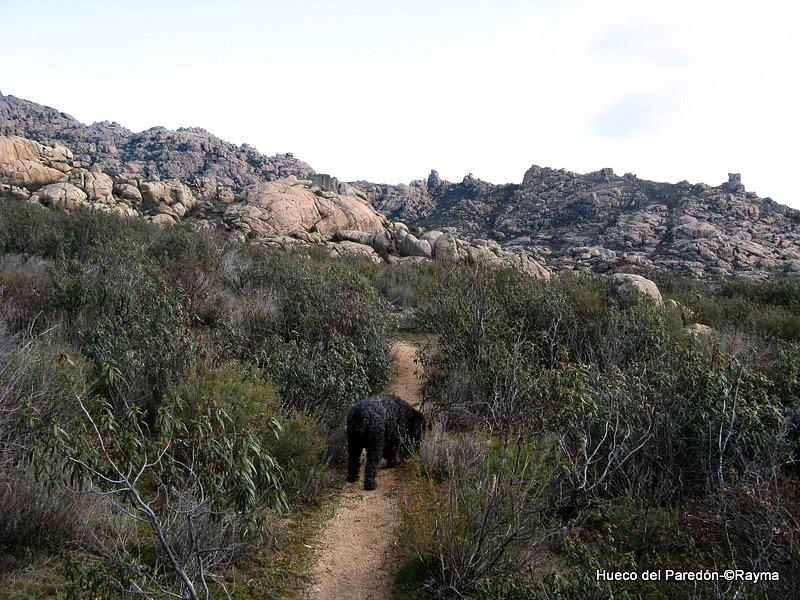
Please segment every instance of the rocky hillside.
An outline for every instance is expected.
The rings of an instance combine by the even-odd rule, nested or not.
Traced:
[[[85,125],[69,115],[52,108],[14,97],[0,94],[0,135],[25,137],[47,145],[62,144],[72,151],[76,166],[85,167],[98,166],[109,173],[155,179],[180,179],[211,194],[229,190],[238,191],[248,185],[292,175],[303,178],[314,173],[310,166],[288,154],[265,156],[249,145],[237,146],[224,141],[201,128],[182,128],[175,131],[156,126],[137,134],[114,122],[101,122]]]
[[[390,186],[358,182],[378,211],[391,217],[419,227],[448,228],[462,236],[484,236],[497,241],[506,249],[525,250],[556,269],[611,270],[625,264],[667,268],[698,277],[735,274],[760,277],[782,272],[800,275],[800,212],[746,191],[739,174],[730,174],[727,182],[717,186],[684,182],[673,184],[642,180],[631,174],[619,176],[609,169],[583,175],[566,171],[532,166],[525,174],[521,184],[494,185],[469,176],[459,183],[443,182],[434,170],[426,181],[415,181],[408,185]]]
[[[465,240],[442,231],[410,231],[403,223],[395,223],[374,209],[364,191],[327,175],[315,174],[309,166],[287,154],[265,157],[249,146],[236,147],[200,129],[167,130],[160,127],[136,134],[115,123],[97,123],[87,126],[56,110],[10,96],[0,96],[0,196],[21,198],[38,205],[74,210],[83,207],[142,218],[167,227],[181,222],[236,238],[273,246],[321,246],[333,255],[356,254],[375,261],[412,262],[431,260],[459,261],[468,258],[491,265],[514,265],[538,277],[549,277],[550,272],[523,251],[508,251],[492,240]]]
[[[543,263],[556,270],[614,270],[626,266],[667,268],[697,277],[736,274],[759,278],[781,273],[800,277],[800,213],[746,191],[736,173],[723,185],[654,183],[629,174],[618,176],[610,168],[586,175],[534,166],[525,173],[521,184],[494,185],[468,175],[459,183],[444,182],[434,170],[427,179],[394,186],[361,181],[344,183],[326,175],[315,174],[310,166],[288,154],[265,156],[249,145],[234,146],[197,127],[173,131],[158,127],[137,134],[116,123],[103,122],[86,125],[57,110],[0,93],[0,193],[72,209],[82,205],[134,215],[167,225],[182,221],[270,245],[325,245],[332,253],[355,252],[377,260],[474,259],[496,264],[520,263],[534,274],[547,276]]]

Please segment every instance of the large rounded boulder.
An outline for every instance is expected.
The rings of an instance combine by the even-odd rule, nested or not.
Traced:
[[[611,276],[611,282],[612,290],[615,294],[620,295],[634,293],[645,299],[652,301],[659,306],[663,306],[663,299],[660,291],[656,284],[651,280],[639,275],[627,273],[616,273]]]
[[[11,184],[23,186],[36,186],[49,184],[60,180],[64,174],[72,169],[72,153],[66,148],[62,146],[46,146],[33,140],[15,136],[6,137],[0,135],[0,177],[7,179]]]
[[[225,220],[237,227],[260,237],[268,237],[294,230],[313,230],[327,236],[343,229],[370,232],[383,229],[383,219],[362,198],[355,196],[345,196],[322,190],[312,191],[307,181],[289,177],[283,179],[255,184],[244,189],[239,200],[228,206],[225,211]]]

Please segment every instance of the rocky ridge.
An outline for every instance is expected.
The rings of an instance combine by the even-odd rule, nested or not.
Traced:
[[[318,173],[290,154],[262,155],[253,146],[229,144],[198,127],[171,131],[159,126],[137,134],[116,123],[83,124],[63,112],[25,100],[0,94],[0,193],[72,210],[81,205],[145,218],[164,225],[182,222],[270,245],[325,245],[333,254],[358,253],[379,260],[473,259],[495,264],[516,264],[540,276],[548,276],[549,269],[605,272],[628,268],[666,268],[696,277],[738,275],[761,278],[783,273],[800,278],[800,213],[746,190],[738,173],[721,185],[651,182],[629,174],[618,176],[610,168],[587,174],[533,166],[525,174],[521,184],[494,185],[469,175],[457,184],[442,180],[434,170],[427,179],[394,186],[363,181],[347,183]]]
[[[442,181],[434,170],[427,179],[396,186],[358,182],[380,213],[419,227],[448,228],[462,237],[481,236],[497,241],[504,249],[527,252],[556,269],[608,271],[631,265],[664,268],[697,277],[732,274],[761,278],[781,273],[800,277],[800,212],[746,190],[739,174],[731,173],[727,182],[717,186],[683,181],[676,184],[647,181],[630,174],[618,176],[609,168],[585,175],[533,165],[525,174],[521,184],[494,185],[469,176],[457,183]]]
[[[161,127],[154,127],[137,134],[114,122],[97,122],[87,126],[65,113],[33,102],[0,93],[0,135],[24,137],[48,146],[63,146],[70,149],[76,166],[86,168],[96,166],[110,174],[128,178],[180,180],[194,187],[204,199],[227,196],[231,192],[237,192],[248,185],[294,175],[299,178],[309,178],[314,172],[310,166],[289,153],[266,156],[247,144],[239,146],[226,142],[200,128],[182,128],[174,131]]]
[[[72,211],[82,207],[145,219],[164,226],[187,223],[194,227],[215,231],[236,239],[280,247],[321,246],[335,256],[357,254],[375,261],[475,260],[494,266],[512,265],[539,277],[548,278],[551,272],[523,252],[512,252],[489,240],[465,240],[447,232],[410,230],[402,223],[393,221],[374,210],[364,190],[319,173],[289,155],[263,156],[250,147],[235,147],[199,129],[169,131],[159,127],[136,135],[118,125],[103,123],[85,126],[61,112],[11,97],[0,96],[0,196],[21,198],[35,204]]]

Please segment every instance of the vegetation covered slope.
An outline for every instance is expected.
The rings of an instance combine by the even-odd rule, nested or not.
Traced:
[[[657,273],[653,275],[668,300],[665,309],[635,295],[616,294],[604,276],[560,276],[546,282],[515,269],[485,269],[478,262],[379,264],[353,258],[335,260],[315,252],[291,253],[94,211],[60,212],[9,200],[0,209],[0,597],[59,595],[117,597],[133,592],[198,598],[233,593],[245,598],[281,597],[303,586],[303,565],[287,554],[302,547],[307,512],[342,484],[344,412],[354,400],[385,385],[395,314],[435,342],[423,355],[425,403],[433,407],[430,430],[405,471],[411,489],[405,502],[398,590],[411,596],[583,598],[701,596],[794,597],[800,589],[796,569],[800,555],[798,491],[798,371],[800,367],[800,284],[785,278],[758,285],[738,280],[702,283]],[[688,583],[596,582],[595,569],[634,570],[683,567],[778,572],[778,581]]]
[[[33,596],[64,589],[107,597],[122,592],[203,597],[232,587],[232,570],[254,552],[271,547],[282,518],[320,500],[331,482],[342,450],[344,412],[352,402],[383,385],[387,375],[391,317],[386,303],[358,270],[347,263],[268,251],[258,246],[230,244],[205,234],[179,229],[168,230],[139,221],[87,210],[68,215],[23,203],[5,202],[0,207],[0,546],[10,581],[38,553],[64,555],[54,588],[34,589]]]
[[[513,272],[479,272],[448,284],[423,310],[422,326],[437,338],[436,350],[426,358],[426,394],[434,405],[434,425],[420,448],[413,495],[405,507],[407,564],[400,577],[410,596],[458,594],[482,598],[555,598],[796,597],[800,591],[800,505],[798,501],[798,371],[800,355],[798,284],[783,279],[760,285],[738,282],[711,287],[671,278],[661,280],[661,288],[671,299],[663,309],[643,296],[613,294],[608,280],[589,277],[563,278],[533,283]],[[597,581],[596,570],[663,573],[661,581]],[[666,570],[720,571],[720,581],[665,581]],[[727,568],[773,574],[758,583],[721,579]],[[692,326],[699,317],[715,328]]]

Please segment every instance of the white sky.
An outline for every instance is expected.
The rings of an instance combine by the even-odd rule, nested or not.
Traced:
[[[0,0],[0,91],[54,106],[85,122],[113,119],[136,131],[153,126],[200,126],[231,142],[252,144],[265,153],[291,151],[317,169],[345,180],[362,179],[393,183],[423,178],[435,167],[445,179],[458,181],[468,172],[495,183],[518,182],[531,163],[585,172],[608,166],[654,180],[720,183],[730,171],[741,171],[746,188],[799,208],[800,124],[800,11],[793,2],[577,1],[314,1],[73,1]]]

